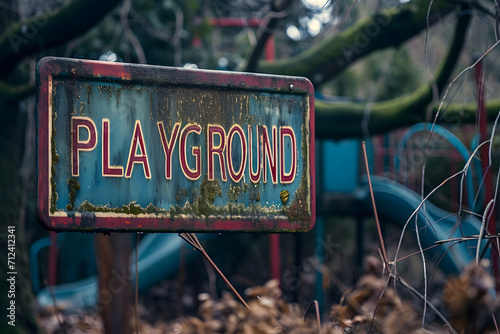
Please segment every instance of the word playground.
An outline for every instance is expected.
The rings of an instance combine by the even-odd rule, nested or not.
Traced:
[[[39,177],[38,184],[38,214],[45,227],[58,231],[146,231],[163,232],[236,230],[241,231],[282,232],[306,231],[313,227],[315,209],[314,186],[314,112],[313,87],[307,79],[302,78],[184,69],[57,58],[45,58],[40,61],[37,72]]]

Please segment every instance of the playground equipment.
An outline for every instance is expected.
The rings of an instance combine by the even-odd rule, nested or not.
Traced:
[[[398,224],[403,228],[414,229],[416,224],[423,250],[435,245],[437,241],[448,239],[460,238],[464,236],[478,235],[481,227],[481,222],[475,217],[468,215],[464,218],[441,209],[430,202],[425,204],[425,209],[419,209],[422,201],[421,196],[396,182],[387,178],[374,176],[372,180],[372,185],[379,216]],[[477,245],[477,240],[460,243],[445,243],[426,252],[427,256],[436,256],[440,259],[439,266],[445,273],[459,274],[475,257],[475,252]],[[485,246],[486,242],[482,241],[481,247]],[[372,205],[365,201],[365,205]],[[488,251],[486,257],[490,256]],[[367,186],[365,181],[363,185]]]
[[[394,158],[395,164],[395,168],[398,172],[400,169],[400,163],[403,152],[409,140],[418,133],[432,131],[434,135],[440,136],[447,140],[457,151],[466,162],[470,159],[471,155],[469,151],[463,143],[455,135],[445,128],[437,124],[423,123],[419,123],[414,125],[406,130],[398,144],[396,154]],[[469,208],[474,212],[476,207],[481,207],[484,200],[484,188],[480,189],[477,199],[475,197],[473,182],[473,172],[465,173],[467,189],[467,203]],[[473,165],[477,180],[482,180],[481,164],[479,159],[473,159],[471,165]],[[473,149],[477,147],[477,135],[471,145]]]
[[[434,246],[431,250],[425,252],[427,258],[435,257],[441,270],[448,274],[458,274],[475,258],[477,241],[445,243],[436,247],[436,242],[466,236],[479,235],[482,223],[476,218],[470,215],[459,216],[458,214],[445,211],[428,201],[423,204],[421,195],[389,178],[378,176],[372,176],[372,184],[378,215],[385,221],[389,221],[403,228],[418,232],[422,249]],[[316,240],[321,240],[324,236],[324,217],[333,214],[354,214],[358,217],[357,236],[357,252],[355,263],[360,268],[363,262],[364,227],[363,223],[364,217],[374,215],[366,176],[359,176],[367,172],[363,168],[361,173],[359,164],[361,154],[359,140],[346,140],[341,142],[325,141],[317,144],[320,160],[317,164],[321,170],[317,172],[318,192],[318,212],[315,230]],[[394,157],[394,168],[399,171],[401,164],[401,158],[408,142],[415,134],[433,130],[433,136],[441,136],[456,149],[464,161],[470,161],[471,153],[460,140],[443,126],[421,123],[408,128],[400,138]],[[465,173],[467,204],[470,210],[482,207],[484,196],[482,188],[475,197],[472,169]],[[323,297],[322,274],[317,271],[316,284],[316,298],[321,306]],[[479,183],[482,178],[481,167],[478,159],[473,160],[475,176]],[[368,161],[373,162],[376,151],[373,147],[373,143],[368,141]],[[489,249],[485,250],[486,242],[480,244],[484,259],[491,256]],[[386,162],[390,159],[384,159],[382,174],[387,172]],[[323,254],[318,254],[321,260]]]
[[[139,278],[138,285],[139,292],[145,291],[149,288],[163,279],[176,274],[180,264],[180,250],[187,245],[177,234],[148,234],[143,237],[137,249]],[[96,304],[99,291],[98,292],[97,276],[93,276],[74,282],[50,287],[46,287],[40,290],[37,295],[37,301],[40,307],[52,306],[54,302],[52,296],[53,294],[58,307],[66,311],[71,312],[78,309],[94,307]],[[192,248],[186,248],[185,259],[186,263],[192,260],[197,255]],[[130,264],[130,275],[135,278],[135,263]],[[211,234],[201,234],[198,237],[199,241],[206,240]],[[38,282],[38,278],[34,278],[32,273],[32,282]],[[134,286],[134,279],[129,283]],[[36,254],[32,252],[32,259]],[[131,258],[136,259],[133,253]]]
[[[418,210],[422,199],[420,195],[393,180],[384,177],[372,176],[372,185],[379,217],[412,230],[417,226],[422,248],[426,248],[435,245],[436,241],[479,234],[481,224],[479,220],[471,216],[461,217],[441,209],[429,202],[425,202],[425,209]],[[356,209],[359,215],[372,215],[373,211],[366,178],[359,177],[359,141],[352,140],[337,143],[331,142],[323,142],[319,145],[322,161],[317,164],[321,170],[316,174],[321,176],[318,187],[322,195],[318,197],[320,213],[315,228],[316,237],[324,237],[324,221],[321,216],[328,214],[333,210],[343,210],[346,214]],[[163,279],[172,276],[177,272],[180,262],[179,254],[181,247],[185,247],[184,241],[175,234],[148,234],[142,238],[138,248],[139,291],[144,291]],[[93,276],[76,282],[53,286],[50,291],[47,287],[40,290],[37,295],[37,300],[40,306],[48,306],[53,304],[52,293],[58,306],[70,311],[95,306],[98,294],[97,277]],[[439,266],[446,273],[459,273],[473,260],[477,244],[476,240],[467,242],[444,244],[433,248],[426,256],[435,256],[440,259]],[[433,131],[446,138],[458,149],[464,160],[469,160],[469,152],[457,138],[444,128],[435,125]],[[413,134],[431,129],[428,124],[419,124],[409,129],[403,137],[397,151],[399,157],[407,141]],[[32,245],[31,263],[36,263],[36,252],[50,244],[46,239]],[[318,274],[316,295],[321,303],[321,274]],[[186,262],[192,260],[197,253],[192,250],[186,252]],[[467,179],[467,187],[473,190],[470,172]],[[470,195],[468,199],[469,206],[478,205]],[[340,198],[351,205],[333,203]],[[135,277],[135,266],[131,264],[130,269],[131,275]],[[199,238],[208,238],[211,234],[201,234]],[[33,278],[34,286],[39,286],[38,279]],[[340,193],[342,196],[331,197],[331,193]],[[484,257],[490,257],[489,251],[485,251]],[[398,157],[394,166],[399,166],[400,162]],[[32,273],[37,273],[38,268],[32,268]],[[484,249],[485,241],[479,246]],[[328,165],[328,173],[323,169]]]

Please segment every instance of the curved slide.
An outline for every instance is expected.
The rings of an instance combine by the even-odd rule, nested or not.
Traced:
[[[177,272],[180,262],[179,249],[187,244],[176,234],[148,234],[142,240],[138,248],[138,269],[140,273],[139,290],[143,291],[165,278],[173,275]],[[477,219],[471,216],[462,219],[459,227],[457,216],[441,209],[429,202],[416,213],[420,239],[423,249],[435,245],[435,241],[479,234],[481,222]],[[409,218],[420,204],[420,195],[390,179],[379,177],[372,177],[372,184],[379,216],[392,221],[403,227]],[[68,311],[95,306],[97,295],[97,278],[93,276],[83,280],[75,282],[52,287],[52,292],[59,307]],[[448,242],[425,253],[442,257],[440,267],[447,273],[460,273],[475,257],[477,242],[472,241],[453,244]],[[38,304],[43,307],[53,305],[52,294],[46,286],[37,296]],[[198,254],[194,251],[186,252],[186,262]],[[367,210],[372,210],[369,194],[364,202]],[[415,230],[415,217],[407,225],[407,230]],[[130,269],[131,275],[135,276],[135,267],[132,263]],[[210,235],[200,234],[200,238],[206,238]],[[489,251],[484,255],[489,258]],[[481,247],[485,247],[484,241]]]
[[[179,237],[178,234],[168,233],[170,234],[149,234],[143,237],[138,247],[138,264],[139,278],[138,287],[139,291],[144,291],[165,278],[170,277],[177,273],[180,263],[180,248],[187,246],[186,242]],[[78,309],[94,307],[96,304],[98,292],[97,276],[93,276],[79,281],[51,287],[52,293],[48,287],[43,288],[37,295],[37,301],[40,307],[44,307],[53,306],[52,292],[58,307],[66,311],[71,312]],[[185,261],[188,262],[194,258],[196,252],[190,248],[186,253]],[[135,281],[126,281],[126,277],[120,277],[121,273],[117,272],[117,281],[135,285]],[[133,262],[130,267],[130,275],[135,278],[135,265]],[[197,238],[201,241],[206,239],[210,235],[206,234],[199,234]],[[134,252],[130,258],[135,259]]]
[[[440,208],[427,201],[409,222],[407,226],[408,231],[415,231],[415,220],[416,218],[422,249],[435,245],[436,241],[480,234],[481,222],[476,218],[470,215],[461,218]],[[403,227],[421,203],[421,196],[393,180],[387,178],[372,176],[372,184],[378,215]],[[472,261],[476,258],[477,240],[458,243],[450,242],[442,244],[426,252],[427,257],[436,256],[441,259],[439,266],[445,273],[456,274],[461,272]],[[371,209],[372,205],[369,195],[365,203]],[[488,259],[490,255],[487,250],[484,255]],[[482,251],[486,244],[484,240],[481,245]]]

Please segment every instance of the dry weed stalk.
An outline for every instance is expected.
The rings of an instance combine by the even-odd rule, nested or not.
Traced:
[[[201,253],[213,267],[231,290],[237,297],[244,306],[248,309],[249,307],[245,301],[221,271],[209,256],[197,238],[194,233],[180,233],[179,236],[189,244]]]
[[[390,271],[390,269],[387,255],[384,242],[380,225],[380,222],[378,218],[378,214],[376,206],[375,199],[373,191],[369,168],[365,141],[362,141],[362,147],[365,164],[368,182],[371,199],[374,212],[375,219],[377,227],[378,234],[381,246],[381,250],[384,263],[386,269]]]
[[[65,322],[64,316],[60,311],[57,305],[56,299],[51,285],[45,280],[45,284],[48,286],[51,297],[53,304],[54,310],[56,317],[58,323],[60,327],[64,334],[67,334],[66,325],[65,327],[66,320]],[[60,319],[60,316],[63,317],[63,320]]]
[[[320,317],[319,304],[317,300],[314,300],[309,306],[306,311],[304,317],[304,321],[306,321],[308,312],[310,308],[314,305],[315,306],[315,310],[316,318],[317,322],[318,334],[321,334],[321,322]]]

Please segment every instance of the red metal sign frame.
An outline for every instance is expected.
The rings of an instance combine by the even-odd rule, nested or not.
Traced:
[[[38,187],[37,214],[44,227],[53,231],[124,232],[140,231],[145,232],[210,232],[233,231],[260,232],[306,232],[314,226],[316,209],[315,192],[314,108],[314,90],[310,81],[304,78],[203,70],[191,70],[154,66],[47,57],[39,62],[37,74],[38,120]],[[149,83],[153,82],[164,83],[166,77],[170,83],[178,83],[195,87],[216,87],[220,88],[278,92],[287,91],[301,92],[307,96],[309,107],[308,151],[309,155],[309,182],[310,218],[304,221],[246,218],[227,219],[219,217],[202,219],[186,217],[175,218],[155,217],[144,218],[132,214],[122,215],[91,212],[74,215],[51,213],[50,206],[52,155],[51,147],[52,127],[51,93],[53,80],[58,77],[79,79],[99,78],[103,80],[114,80],[131,83]]]

